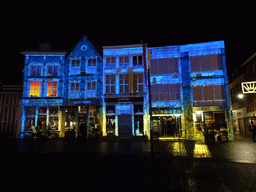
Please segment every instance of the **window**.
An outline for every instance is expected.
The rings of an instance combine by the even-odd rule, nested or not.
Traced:
[[[215,86],[197,86],[193,87],[193,99],[194,101],[207,100],[212,100],[210,101],[216,100],[220,100],[225,99],[224,85],[217,85]]]
[[[106,75],[106,80],[105,78],[106,82],[105,80],[106,87],[105,85],[106,91],[107,94],[110,93],[114,94],[115,92],[115,86],[116,82],[115,75]]]
[[[78,82],[74,82],[70,83],[70,93],[69,97],[72,98],[78,98],[79,96],[80,87],[80,83]]]
[[[59,66],[55,65],[47,65],[47,75],[54,76],[58,76],[59,70]]]
[[[166,74],[179,73],[178,58],[164,58],[162,59],[152,59],[151,62],[151,74],[153,75],[162,74]]]
[[[221,70],[223,68],[222,57],[221,55],[202,55],[200,56],[196,56],[190,57],[190,60],[191,72],[202,71],[219,70]]]
[[[176,100],[180,100],[180,84],[155,84],[157,85],[152,85],[151,89],[152,101],[167,101]]]
[[[96,66],[97,60],[97,58],[89,58],[88,60],[87,58],[88,66]]]
[[[129,56],[121,56],[123,57],[119,57],[119,63],[129,63],[130,61],[130,60]]]
[[[106,113],[115,113],[115,105],[107,105],[106,108]]]
[[[96,81],[91,81],[93,82],[87,82],[87,90],[96,90]]]
[[[128,75],[120,75],[119,80],[119,92],[122,93],[128,93],[128,84],[129,80],[128,79]]]
[[[141,74],[134,74],[133,77],[133,93],[145,92],[144,91],[144,86],[143,75]]]
[[[112,63],[116,63],[116,57],[106,57],[106,63],[108,64]]]
[[[29,68],[30,72],[30,76],[41,76],[41,65],[30,65],[30,70]]]
[[[142,56],[133,56],[133,66],[141,66],[142,64]]]
[[[35,115],[36,113],[36,108],[26,107],[25,110],[26,115],[30,116],[31,115]]]
[[[40,97],[41,83],[40,81],[31,81],[30,84],[30,94],[31,98],[32,96],[36,97]]]
[[[81,59],[71,59],[71,75],[75,75],[80,73],[80,69]]]
[[[115,68],[116,66],[116,57],[106,57],[106,63],[105,67],[108,68]]]
[[[47,95],[47,97],[56,97],[57,95],[57,86],[58,82],[48,82]]]
[[[87,88],[86,97],[90,98],[95,97],[96,97],[96,81],[91,81],[93,82],[87,82]]]
[[[130,57],[128,56],[123,56],[119,57],[119,67],[121,68],[128,67],[130,62]]]
[[[71,59],[71,67],[80,67],[80,64],[81,60],[79,59]]]
[[[134,105],[134,113],[142,113],[143,111],[143,105]]]

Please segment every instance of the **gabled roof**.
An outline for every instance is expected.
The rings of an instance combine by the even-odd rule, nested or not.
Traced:
[[[95,48],[89,40],[85,34],[69,54],[66,59],[69,59],[71,57],[91,57],[98,56],[96,57],[102,58],[102,57]]]

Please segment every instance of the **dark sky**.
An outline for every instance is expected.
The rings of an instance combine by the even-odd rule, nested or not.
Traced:
[[[196,9],[189,5],[185,7],[179,8],[176,4],[172,6],[164,5],[152,5],[152,7],[140,7],[136,4],[120,4],[118,8],[114,5],[107,4],[103,5],[96,2],[87,6],[82,4],[67,4],[69,5],[58,4],[51,5],[52,2],[36,3],[34,7],[23,2],[16,6],[21,7],[17,12],[13,9],[10,9],[9,18],[2,22],[2,29],[5,33],[2,37],[2,46],[4,50],[1,54],[4,59],[0,66],[0,80],[5,84],[18,84],[22,83],[22,71],[24,63],[24,57],[20,55],[20,51],[31,50],[37,50],[39,47],[39,43],[47,42],[52,44],[53,50],[63,50],[70,52],[83,35],[86,35],[100,52],[102,46],[109,45],[135,44],[145,40],[148,42],[148,46],[156,46],[179,45],[220,40],[225,40],[227,66],[229,73],[241,64],[256,51],[256,38],[255,23],[251,21],[252,17],[249,15],[245,15],[236,10],[226,13],[230,10],[229,6],[225,7],[215,6],[204,9],[200,6]]]

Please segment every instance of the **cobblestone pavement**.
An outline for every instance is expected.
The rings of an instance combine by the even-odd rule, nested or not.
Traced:
[[[232,142],[222,143],[217,143],[209,145],[196,143],[192,141],[179,141],[168,142],[154,141],[154,156],[151,155],[150,146],[150,142],[133,142],[128,140],[116,141],[87,142],[76,140],[70,140],[60,139],[47,141],[29,140],[1,141],[0,149],[3,154],[1,172],[6,176],[5,179],[9,181],[15,179],[16,184],[11,187],[19,187],[26,190],[33,187],[36,182],[39,188],[49,189],[51,185],[59,189],[78,189],[90,187],[94,189],[101,189],[114,191],[126,189],[137,189],[151,190],[158,189],[177,191],[256,191],[256,143],[249,140],[239,139]]]
[[[151,155],[151,149],[150,142],[137,142],[129,140],[113,141],[106,141],[94,142],[74,140],[57,139],[57,140],[52,139],[52,140],[43,141],[33,140],[20,140],[8,141],[7,143],[3,143],[0,147],[3,151],[23,153],[61,153],[84,154],[99,154],[97,153],[106,154],[126,154],[147,155]],[[234,141],[219,143],[207,144],[197,143],[193,141],[154,141],[153,148],[156,156],[170,156],[175,157],[204,159],[223,160],[234,162],[251,163],[256,163],[256,142],[255,142],[241,138]]]

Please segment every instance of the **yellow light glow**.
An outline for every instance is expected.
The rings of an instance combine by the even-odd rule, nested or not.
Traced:
[[[203,144],[195,144],[194,153],[194,158],[211,158],[211,156],[212,158],[211,153],[207,145]]]
[[[176,156],[187,156],[187,153],[185,148],[184,143],[180,142],[174,142],[173,147],[173,155]]]

